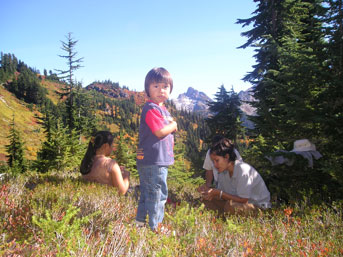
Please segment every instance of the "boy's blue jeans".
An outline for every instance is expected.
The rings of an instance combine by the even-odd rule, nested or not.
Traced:
[[[138,170],[140,183],[140,197],[137,212],[136,220],[145,223],[147,214],[149,215],[149,225],[152,230],[156,229],[159,223],[163,222],[165,204],[167,199],[168,193],[167,183],[168,167],[164,166],[150,165],[148,166],[137,166]]]

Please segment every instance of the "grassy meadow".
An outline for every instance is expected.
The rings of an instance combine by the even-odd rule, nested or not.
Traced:
[[[78,174],[53,172],[46,174],[29,173],[15,177],[2,177],[0,189],[0,256],[7,256],[339,256],[343,256],[342,202],[338,202],[316,206],[309,206],[304,202],[287,206],[275,204],[272,209],[260,213],[255,217],[243,217],[233,216],[219,217],[214,213],[204,209],[194,185],[181,185],[169,180],[169,196],[165,214],[164,225],[168,230],[155,233],[146,228],[137,228],[134,223],[137,205],[138,191],[134,190],[137,183],[134,179],[131,184],[132,188],[125,196],[119,196],[114,188],[93,183],[83,182]]]

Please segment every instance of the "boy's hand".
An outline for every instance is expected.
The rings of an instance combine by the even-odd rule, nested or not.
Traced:
[[[174,122],[174,118],[170,116],[164,118],[168,121],[169,121],[169,124],[175,123],[175,131],[177,131],[177,124],[175,120]]]
[[[170,122],[173,123],[175,123],[175,131],[177,131],[177,123],[174,121]]]
[[[166,119],[166,120],[170,122],[170,123],[174,121],[174,119],[170,116],[164,118]]]
[[[154,132],[152,133],[159,138],[162,138],[176,131],[177,131],[177,123],[174,121],[170,121],[169,124],[166,125],[161,129]]]

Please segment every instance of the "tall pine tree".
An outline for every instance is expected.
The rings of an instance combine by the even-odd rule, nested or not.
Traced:
[[[319,100],[320,112],[325,121],[321,127],[322,131],[329,139],[326,145],[328,150],[335,153],[339,157],[342,167],[343,165],[343,155],[342,157],[343,149],[343,129],[342,131],[343,123],[343,43],[343,0],[326,0],[327,12],[326,16],[324,20],[325,24],[325,33],[327,40],[327,74],[327,82],[324,89],[321,93]]]
[[[339,181],[338,177],[342,177],[342,162],[338,164],[342,157],[342,151],[336,150],[342,147],[342,107],[342,77],[338,79],[342,71],[339,64],[342,59],[339,48],[342,38],[339,29],[342,23],[342,8],[341,1],[308,0],[287,0],[283,1],[269,0],[259,0],[254,16],[248,19],[237,21],[244,26],[253,24],[252,29],[241,34],[248,37],[248,42],[240,47],[255,47],[256,64],[253,69],[244,79],[253,84],[254,97],[257,101],[253,103],[257,110],[257,116],[249,118],[255,123],[254,131],[260,143],[258,151],[261,164],[265,155],[277,149],[292,149],[294,140],[306,138],[316,144],[317,148],[324,156],[320,163],[316,163],[314,169],[309,169],[305,164],[294,163],[292,172],[288,172],[289,167],[279,167],[271,170],[270,177],[275,185],[286,195],[296,195],[301,187],[303,191],[316,192],[321,198],[325,189],[331,197],[337,197],[339,191],[337,185],[343,184],[343,179]],[[328,192],[333,184],[336,189]]]
[[[233,87],[228,93],[223,85],[218,89],[220,90],[215,94],[215,100],[209,103],[209,110],[212,114],[206,120],[211,131],[211,138],[215,135],[221,135],[235,141],[239,138],[242,134],[243,129],[241,119],[240,101],[237,93],[234,92]]]
[[[75,47],[78,41],[73,39],[72,33],[68,33],[66,37],[67,42],[61,41],[62,45],[61,49],[67,54],[58,56],[66,59],[68,70],[57,70],[60,79],[64,80],[65,82],[64,86],[58,94],[59,94],[61,99],[66,98],[65,105],[66,105],[67,121],[68,126],[70,130],[77,128],[77,119],[79,112],[75,103],[75,97],[77,97],[75,91],[75,87],[77,84],[74,77],[75,71],[81,68],[81,63],[83,62],[83,58],[77,58],[77,53]]]
[[[14,173],[22,173],[26,171],[26,168],[24,154],[24,144],[21,139],[20,136],[19,132],[15,127],[15,123],[14,116],[13,114],[13,119],[11,125],[10,134],[7,139],[11,140],[9,144],[4,147],[6,147],[7,155],[6,154],[8,164],[11,168]]]
[[[308,138],[314,141],[318,139],[318,128],[320,124],[317,118],[317,109],[316,100],[323,84],[323,79],[322,75],[325,71],[322,65],[323,59],[323,37],[321,33],[321,23],[318,17],[322,12],[321,1],[312,0],[306,1],[296,0],[274,1],[260,0],[252,18],[237,21],[244,26],[253,24],[253,28],[241,35],[248,37],[248,42],[240,47],[256,47],[255,57],[257,62],[252,72],[243,78],[253,84],[253,92],[256,100],[253,104],[257,109],[257,116],[249,117],[255,124],[255,134],[263,136],[271,149],[278,147],[289,148],[296,139]]]

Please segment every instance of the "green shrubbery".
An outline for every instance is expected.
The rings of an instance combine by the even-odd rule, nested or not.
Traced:
[[[27,173],[14,178],[8,176],[3,181],[0,191],[0,255],[5,256],[15,255],[28,256],[196,256],[303,256],[338,256],[343,255],[342,202],[334,202],[330,204],[309,205],[305,202],[289,205],[279,205],[270,210],[259,213],[256,217],[242,217],[234,216],[220,217],[204,208],[194,185],[169,182],[169,198],[166,208],[164,227],[168,229],[154,234],[148,227],[137,228],[134,223],[137,205],[137,199],[132,192],[120,197],[115,188],[93,183],[83,182],[76,173],[50,173],[45,174]],[[133,180],[131,184],[135,186],[137,181]]]
[[[40,228],[39,238],[44,242],[44,250],[51,251],[56,251],[56,256],[65,256],[65,253],[74,253],[86,246],[86,241],[82,234],[82,225],[88,224],[91,217],[97,215],[101,213],[100,211],[93,214],[89,216],[78,218],[75,216],[79,213],[80,209],[70,204],[65,212],[63,212],[57,220],[52,218],[52,216],[49,210],[46,209],[45,218],[39,218],[39,219],[35,216],[32,217],[32,223]]]
[[[299,155],[292,152],[280,152],[278,147],[270,148],[265,142],[263,137],[259,136],[254,141],[250,142],[248,146],[245,144],[240,145],[241,153],[244,161],[252,165],[261,175],[265,181],[272,196],[273,202],[277,201],[283,203],[293,203],[302,201],[308,204],[319,204],[323,202],[329,203],[338,199],[342,199],[343,195],[343,181],[339,172],[340,169],[340,162],[334,163],[326,157],[328,153],[319,150],[323,156],[317,160],[313,158],[313,167],[309,167],[308,160]],[[281,164],[273,166],[270,161],[265,157],[270,156],[277,156],[281,155],[289,159],[294,161],[292,165]]]

